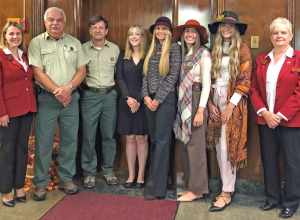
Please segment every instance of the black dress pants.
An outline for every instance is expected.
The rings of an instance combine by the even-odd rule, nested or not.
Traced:
[[[265,193],[268,201],[272,203],[279,204],[281,203],[283,207],[296,209],[299,206],[300,198],[300,128],[295,128],[279,126],[275,129],[271,129],[264,125],[259,126],[259,131],[261,146],[261,150],[264,173]],[[279,164],[280,154],[283,156],[284,177],[280,176]],[[284,179],[284,187],[282,192],[281,183]]]
[[[22,116],[11,118],[8,127],[0,127],[0,193],[8,193],[12,191],[12,189],[18,189],[23,187],[25,179],[26,172],[28,145],[28,140],[30,132],[32,121],[32,114],[30,113]]]
[[[165,99],[165,101],[159,105],[157,111],[153,112],[146,108],[146,114],[148,126],[151,145],[150,146],[150,160],[149,171],[147,180],[145,188],[145,194],[154,196],[159,197],[165,197],[167,192],[167,187],[169,167],[170,155],[170,148],[174,119],[175,121],[176,107],[176,97],[174,92],[170,92]]]

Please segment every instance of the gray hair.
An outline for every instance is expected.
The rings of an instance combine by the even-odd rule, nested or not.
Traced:
[[[44,14],[44,21],[46,21],[48,14],[50,11],[58,11],[63,16],[65,24],[66,22],[66,16],[64,10],[60,8],[56,7],[51,7],[47,8]]]
[[[277,27],[282,26],[286,28],[287,28],[288,31],[291,35],[292,37],[293,33],[293,27],[291,23],[287,18],[282,17],[278,17],[272,21],[269,27],[271,34],[273,30]]]

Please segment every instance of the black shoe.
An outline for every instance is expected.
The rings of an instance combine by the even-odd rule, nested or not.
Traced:
[[[147,200],[162,200],[166,198],[166,196],[156,196],[149,194],[144,194],[144,199]]]
[[[18,202],[25,203],[27,199],[26,200],[26,195],[19,197],[15,197],[15,200]]]
[[[139,189],[144,188],[144,184],[145,186],[144,182],[136,182],[135,187],[135,188]]]
[[[78,193],[79,191],[79,189],[77,185],[73,183],[75,182],[71,181],[67,181],[62,183],[61,183],[59,187],[60,190],[64,191],[65,194],[70,195],[74,195]]]
[[[156,198],[156,196],[149,194],[144,194],[144,199],[147,200],[155,200]]]
[[[2,200],[3,205],[9,207],[14,207],[15,205],[15,200],[14,199],[6,201]]]
[[[232,195],[234,194],[230,193],[230,197],[227,197],[231,199],[228,201],[224,200],[227,198],[224,198],[224,196],[222,193],[214,199],[209,209],[207,210],[210,212],[218,212],[222,211],[228,207],[228,205],[229,207],[232,201]],[[224,205],[220,207],[215,205],[215,203],[218,199],[222,199],[224,204]]]
[[[295,214],[296,210],[297,209],[288,208],[284,208],[280,211],[279,216],[281,218],[289,218],[293,216]]]
[[[135,188],[136,184],[135,182],[126,182],[122,185],[126,188]]]
[[[270,203],[269,201],[265,201],[265,202],[262,206],[258,207],[263,211],[266,211],[271,210],[278,207],[278,205],[274,203]]]
[[[36,189],[33,194],[33,200],[38,201],[44,201],[46,198],[47,192],[45,188],[36,188]]]

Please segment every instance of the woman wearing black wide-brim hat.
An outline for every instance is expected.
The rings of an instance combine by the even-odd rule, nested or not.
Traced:
[[[234,12],[230,11],[225,11],[220,15],[219,15],[213,23],[207,25],[211,34],[216,34],[220,25],[225,23],[234,25],[237,30],[239,31],[240,35],[244,35],[246,31],[247,27],[247,24],[240,22],[239,19],[238,15]]]
[[[236,174],[238,168],[242,168],[246,165],[247,153],[246,145],[247,137],[247,99],[250,86],[250,80],[252,65],[251,54],[247,45],[243,43],[241,37],[245,32],[247,28],[247,24],[240,22],[237,14],[231,11],[224,11],[221,15],[217,17],[216,21],[208,25],[210,31],[214,36],[212,52],[212,95],[208,103],[209,111],[209,119],[207,133],[207,146],[216,148],[217,158],[222,185],[221,193],[215,199],[209,209],[212,212],[224,210],[227,206],[231,204],[232,196],[235,190]]]
[[[176,96],[175,92],[176,84],[180,70],[181,60],[180,48],[178,44],[172,42],[172,25],[170,19],[166,17],[159,17],[154,24],[150,26],[150,30],[153,34],[152,40],[148,51],[144,61],[144,73],[142,95],[146,108],[146,115],[150,139],[151,141],[150,149],[151,153],[149,172],[144,192],[144,196],[146,200],[155,199],[161,199],[166,197],[169,166],[170,149],[172,130],[176,112]]]

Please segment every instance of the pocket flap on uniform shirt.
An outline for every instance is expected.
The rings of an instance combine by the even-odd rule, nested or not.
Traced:
[[[42,48],[41,50],[41,54],[44,54],[42,55],[46,54],[50,54],[55,52],[55,48]]]

